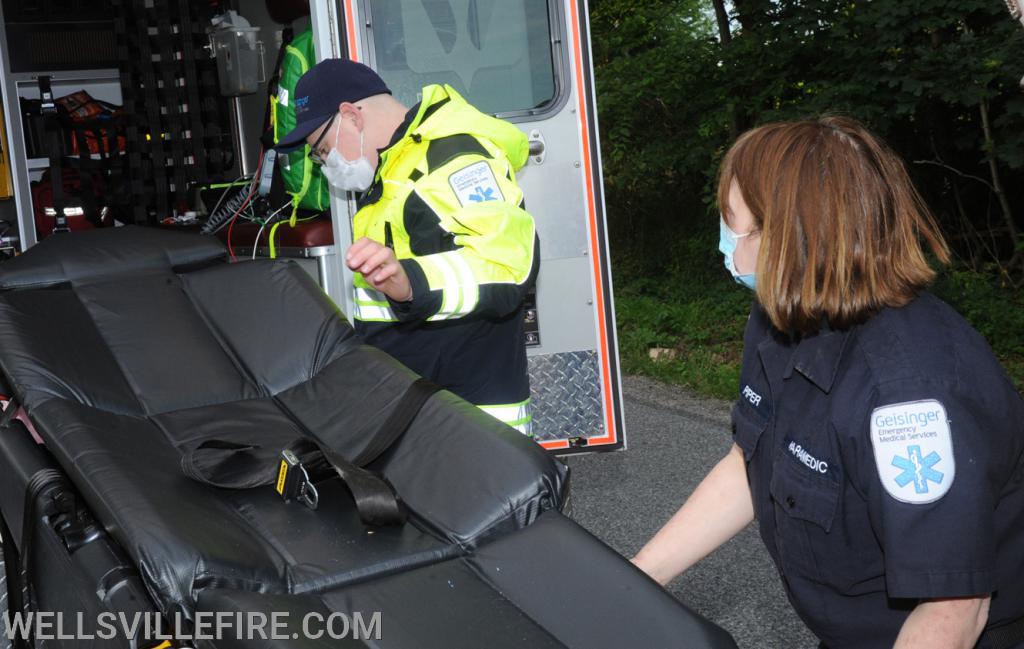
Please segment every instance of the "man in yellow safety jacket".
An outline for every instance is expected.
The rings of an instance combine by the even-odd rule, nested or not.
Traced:
[[[328,59],[311,68],[295,86],[296,126],[275,147],[283,153],[304,145],[334,188],[357,193],[359,209],[353,221],[354,242],[346,254],[346,263],[354,272],[354,326],[369,344],[379,347],[416,371],[526,434],[531,434],[530,397],[522,310],[525,293],[533,286],[540,263],[539,239],[514,176],[528,158],[528,140],[516,126],[477,111],[450,86],[432,85],[423,88],[421,101],[410,109],[395,100],[381,78],[367,66],[348,60]]]

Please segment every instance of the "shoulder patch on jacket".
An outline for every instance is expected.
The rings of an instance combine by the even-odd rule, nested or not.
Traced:
[[[485,161],[479,161],[452,173],[448,178],[450,186],[456,195],[462,208],[469,205],[491,201],[502,201],[504,198],[494,174],[489,164]]]
[[[956,474],[950,425],[944,405],[936,399],[925,400],[885,405],[872,411],[870,427],[871,440],[880,481],[888,494],[898,501],[913,504],[923,504],[933,502],[943,497],[949,490]]]
[[[467,134],[457,134],[430,141],[427,150],[426,157],[428,169],[428,173],[437,169],[458,156],[465,155],[480,155],[486,158],[492,158],[490,154],[476,138]]]

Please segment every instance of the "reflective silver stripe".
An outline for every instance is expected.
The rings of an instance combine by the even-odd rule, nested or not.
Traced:
[[[532,418],[530,404],[530,399],[518,404],[498,405],[481,405],[477,407],[499,420],[527,435],[532,435]]]
[[[518,431],[522,434],[529,437],[533,437],[532,423],[532,419],[520,424],[510,426]]]
[[[363,321],[388,322],[394,322],[398,321],[389,305],[386,296],[378,291],[354,286],[354,294],[353,315],[355,319]]]
[[[375,303],[378,305],[387,305],[388,303],[386,295],[378,290],[363,288],[356,286],[354,289],[354,294],[356,302],[371,303]]]
[[[458,251],[454,251],[449,253],[444,253],[444,256],[448,256],[460,277],[460,286],[462,290],[462,297],[458,315],[463,316],[471,313],[476,306],[479,300],[479,286],[470,266]]]
[[[445,253],[440,253],[428,256],[431,264],[444,276],[442,289],[443,303],[441,309],[434,315],[428,320],[443,320],[465,316],[473,311],[479,300],[479,287],[475,277],[469,265],[456,250]]]
[[[461,292],[456,271],[448,260],[441,254],[436,254],[428,257],[436,269],[440,271],[443,276],[442,297],[442,305],[437,313],[428,318],[429,321],[444,320],[449,319],[458,312]]]
[[[391,309],[386,307],[361,305],[357,303],[354,305],[353,314],[355,319],[362,321],[397,322],[398,320],[394,315]]]

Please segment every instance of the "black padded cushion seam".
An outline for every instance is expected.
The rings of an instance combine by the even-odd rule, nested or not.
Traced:
[[[139,410],[135,413],[126,413],[109,410],[95,406],[89,406],[114,414],[139,418],[145,418],[149,414],[140,399],[138,387],[132,383],[119,358],[113,352],[108,340],[96,322],[90,310],[82,300],[73,286],[70,290],[100,340],[105,343],[107,352],[120,373],[125,385],[131,390],[131,396]]]
[[[221,330],[215,326],[206,312],[192,295],[187,282],[180,280],[182,276],[178,275],[181,288],[189,303],[206,327],[217,344],[222,350],[242,377],[249,383],[256,388],[257,392],[264,397],[271,396],[266,386],[257,381],[251,369],[244,364],[235,349],[228,343]]]
[[[230,500],[234,513],[254,530],[267,545],[276,551],[284,560],[289,569],[288,574],[289,590],[291,590],[292,575],[290,570],[299,564],[293,554],[275,537],[268,530],[259,517],[250,513],[251,504],[232,497]],[[282,501],[282,506],[288,506]]]
[[[177,274],[181,282],[182,289],[191,304],[217,343],[246,380],[256,387],[263,397],[275,397],[276,403],[276,395],[286,392],[316,377],[325,366],[355,351],[358,346],[351,346],[336,357],[330,359],[324,341],[329,332],[330,321],[325,321],[319,329],[314,344],[317,352],[306,376],[297,380],[277,390],[273,391],[257,379],[254,372],[242,361],[242,357],[228,341],[222,330],[218,327],[191,291],[189,282],[184,280],[184,274]],[[290,413],[282,411],[285,415],[294,420]]]
[[[532,508],[533,503],[527,501],[521,503],[503,516],[494,520],[490,525],[478,531],[468,543],[464,544],[467,551],[472,551],[479,547],[485,546],[494,539],[493,531],[507,525],[510,520],[519,520],[518,513],[524,509]],[[548,503],[547,509],[542,509],[541,513],[555,508],[551,503]],[[501,534],[496,538],[501,538]]]
[[[482,582],[488,586],[513,608],[530,621],[538,628],[542,630],[556,643],[568,649],[568,645],[564,643],[539,621],[520,607],[516,602],[507,597],[501,587],[492,580],[481,567],[471,560],[472,555],[464,555],[460,559]]]
[[[7,284],[1,287],[0,286],[0,291],[25,290],[40,289],[61,284],[67,284],[70,280],[64,279],[57,281],[31,282],[20,284]]]
[[[356,585],[421,568],[439,564],[450,560],[465,558],[466,554],[457,544],[448,544],[434,550],[425,550],[405,555],[400,558],[396,558],[367,565],[341,572],[330,573],[295,583],[292,587],[292,594],[301,595],[318,594]]]
[[[188,246],[180,248],[161,246],[159,257],[150,257],[151,264],[143,263],[130,269],[136,272],[159,270],[173,271],[176,267],[211,263],[223,258],[224,252],[219,246],[215,246],[211,236],[200,239],[199,235],[192,235],[179,232],[167,232],[167,238],[180,242],[191,236],[195,236],[195,242],[189,242]],[[105,280],[123,273],[125,269],[115,266],[110,269],[95,270],[80,277],[72,276],[65,261],[55,254],[63,245],[62,241],[51,254],[53,258],[51,270],[55,267],[58,275],[45,280],[16,278],[17,274],[26,272],[17,265],[22,262],[11,260],[15,279],[5,276],[13,273],[0,271],[0,291],[14,291],[38,289],[64,283],[71,283],[84,286]],[[89,235],[110,241],[117,241],[121,235],[128,236],[136,235],[133,230],[142,230],[153,229],[134,226],[127,226],[118,228],[105,228],[85,232],[87,243]],[[140,242],[148,251],[152,251],[153,241],[162,234],[155,235],[152,231],[144,233],[146,241]],[[47,242],[40,242],[43,247],[47,247]],[[83,233],[73,235],[81,237]],[[46,275],[44,266],[42,274]],[[104,231],[109,229],[118,231]]]
[[[195,573],[191,587],[191,601],[196,601],[200,593],[205,590],[228,589],[262,593],[273,592],[265,583],[237,577],[229,577],[206,570]],[[283,590],[276,594],[286,594]]]
[[[170,444],[182,454],[183,450],[181,442],[171,435],[171,431],[166,425],[162,419],[164,416],[196,409],[202,409],[220,406],[227,404],[236,404],[248,402],[256,402],[266,400],[268,396],[260,396],[244,399],[237,399],[228,401],[190,406],[174,410],[136,416],[137,418],[146,420],[151,423],[159,429]]]

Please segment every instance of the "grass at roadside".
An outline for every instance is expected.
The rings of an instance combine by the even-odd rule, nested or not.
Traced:
[[[636,274],[616,272],[616,306],[622,367],[624,372],[647,375],[671,383],[686,386],[703,395],[731,400],[737,396],[742,352],[742,335],[753,297],[752,293],[732,282],[722,269],[719,278],[702,263],[694,268],[673,267],[661,270],[661,281],[652,280],[650,271],[640,280]],[[936,283],[933,291],[949,303],[986,337],[1000,361],[1019,389],[1024,393],[1024,291],[1001,288],[988,276],[967,271],[946,271]],[[673,349],[671,359],[654,360],[648,355],[651,348]]]
[[[687,386],[703,394],[724,399],[734,399],[736,395],[742,351],[742,335],[751,303],[750,297],[727,285],[716,295],[709,290],[709,295],[680,301],[626,291],[616,298],[620,350],[623,370],[628,373],[644,374],[671,383]],[[650,348],[668,348],[675,351],[676,358],[668,360],[652,360],[649,355]]]

